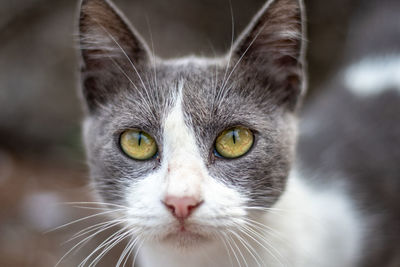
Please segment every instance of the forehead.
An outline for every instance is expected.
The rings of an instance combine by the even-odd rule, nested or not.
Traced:
[[[117,128],[140,128],[149,132],[156,136],[162,137],[162,129],[168,116],[179,99],[185,123],[194,128],[196,135],[205,138],[208,133],[222,130],[227,127],[237,125],[253,126],[262,125],[260,118],[267,118],[266,105],[254,94],[257,85],[251,83],[244,72],[236,71],[231,76],[232,68],[227,68],[223,61],[189,60],[167,62],[157,65],[155,69],[150,68],[145,72],[141,72],[139,77],[133,83],[126,81],[125,89],[110,104],[113,120]]]
[[[194,59],[190,60],[180,60],[164,65],[160,72],[164,74],[161,81],[166,91],[172,90],[175,94],[168,94],[175,99],[179,90],[181,94],[182,108],[186,118],[193,122],[200,121],[204,124],[213,124],[215,121],[217,126],[224,121],[239,120],[245,120],[266,113],[265,107],[270,107],[265,101],[264,96],[260,96],[267,90],[262,90],[262,85],[258,84],[256,79],[250,73],[222,60],[211,60]],[[177,85],[173,88],[169,87],[173,84]]]

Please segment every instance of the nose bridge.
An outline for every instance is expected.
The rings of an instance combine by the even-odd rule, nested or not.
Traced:
[[[165,120],[164,129],[164,149],[163,153],[166,165],[168,170],[165,176],[166,188],[165,197],[172,197],[177,198],[188,197],[200,200],[201,196],[201,188],[202,182],[206,176],[204,168],[202,166],[202,160],[196,142],[196,138],[194,134],[193,129],[185,119],[183,104],[183,83],[180,83],[177,94],[175,97],[175,103]]]
[[[201,199],[201,186],[204,179],[204,175],[201,168],[200,162],[192,157],[188,156],[186,157],[179,157],[175,158],[169,162],[168,167],[168,171],[166,179],[167,185],[165,194],[169,196],[180,197],[193,197],[197,199]]]

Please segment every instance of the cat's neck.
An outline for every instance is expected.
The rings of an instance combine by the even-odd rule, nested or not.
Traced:
[[[297,174],[293,173],[290,178],[285,192],[272,210],[255,217],[255,227],[251,230],[254,236],[258,234],[259,238],[255,239],[245,235],[229,240],[215,242],[214,246],[209,246],[191,251],[180,251],[168,249],[159,245],[144,244],[140,252],[140,266],[147,267],[163,266],[168,267],[181,267],[188,266],[188,261],[192,267],[209,266],[229,267],[234,266],[294,266],[298,267],[317,266],[325,267],[342,266],[355,266],[356,255],[360,254],[363,228],[350,200],[346,198],[340,186],[335,187],[328,190],[319,190],[309,185]],[[333,263],[332,259],[337,259]]]

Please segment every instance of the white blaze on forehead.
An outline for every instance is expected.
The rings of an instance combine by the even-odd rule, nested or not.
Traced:
[[[189,196],[200,197],[201,191],[201,185],[204,178],[207,174],[204,165],[203,160],[200,155],[193,131],[185,123],[182,104],[182,98],[183,82],[179,86],[178,94],[175,101],[175,105],[167,116],[164,126],[164,140],[163,159],[168,166],[168,171],[166,179],[167,185],[166,194],[179,197],[182,196]]]
[[[345,73],[345,83],[349,90],[359,96],[365,97],[375,95],[389,89],[397,89],[400,93],[400,55],[389,55],[387,56],[366,58],[348,68]]]

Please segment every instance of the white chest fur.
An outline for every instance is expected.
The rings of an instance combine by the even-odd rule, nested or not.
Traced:
[[[231,242],[218,241],[211,245],[188,251],[179,251],[148,243],[143,246],[140,252],[140,266],[145,267],[191,267],[216,266],[220,267],[237,266],[283,266],[306,267],[331,267],[338,266],[345,267],[355,266],[361,249],[363,226],[357,214],[350,201],[339,188],[332,188],[328,190],[319,191],[307,185],[297,175],[291,175],[286,191],[270,212],[257,216],[258,226],[265,225],[264,229],[270,229],[271,234],[261,233],[266,242],[258,243],[246,237],[241,237],[250,245],[246,248],[237,238],[236,246]]]

